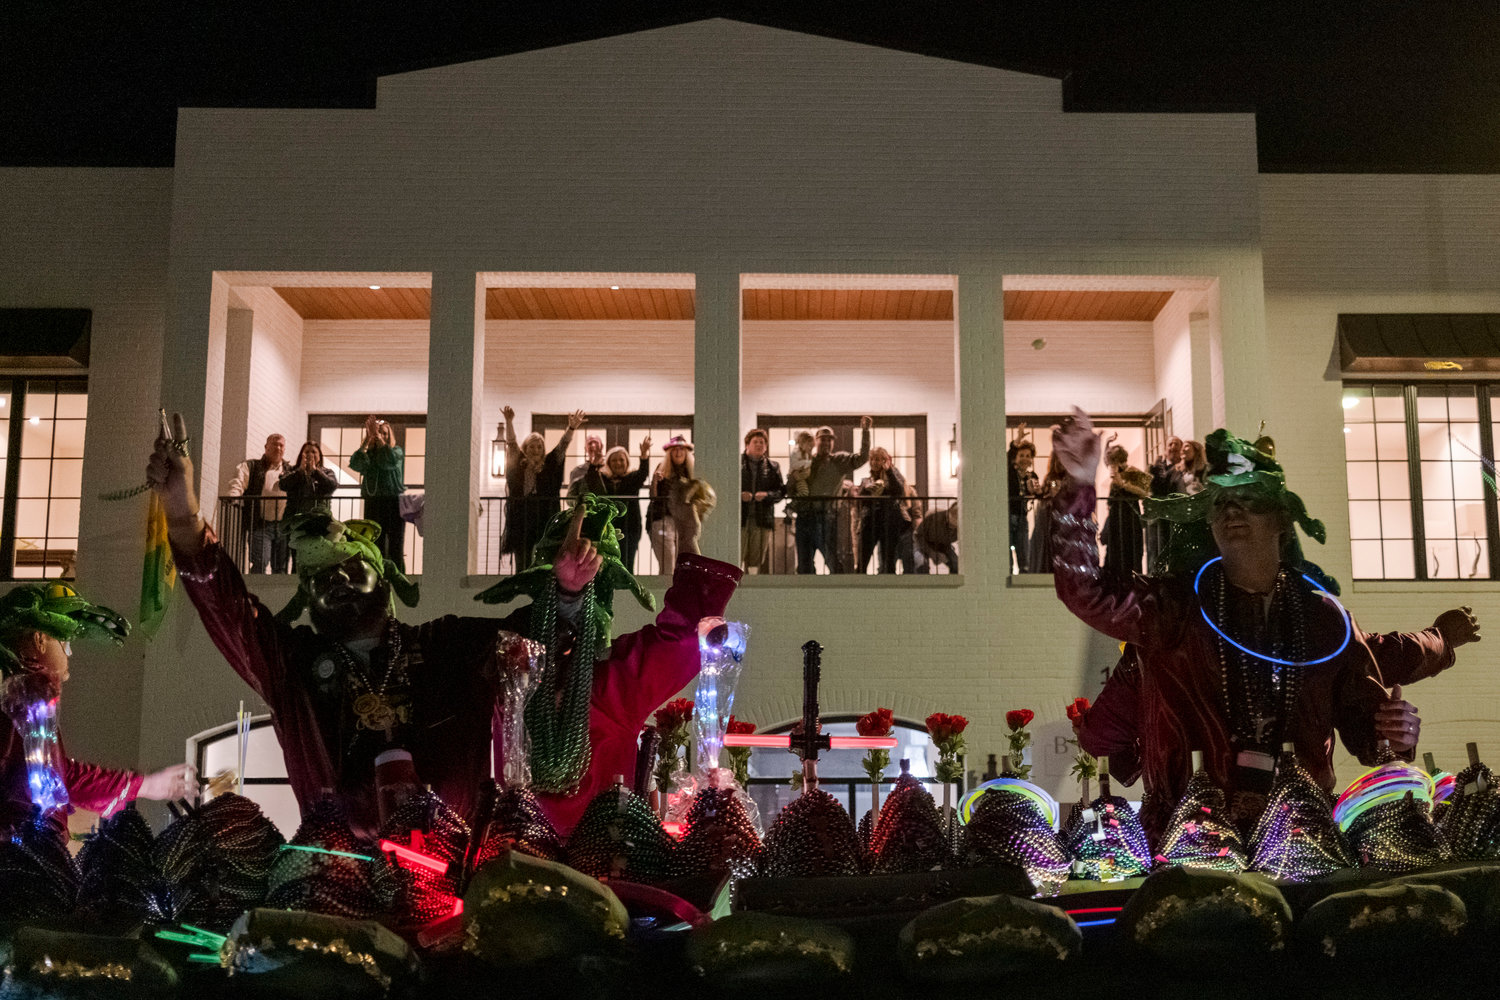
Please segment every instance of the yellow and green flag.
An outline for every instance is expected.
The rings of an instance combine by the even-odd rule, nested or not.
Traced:
[[[140,630],[149,638],[154,636],[164,617],[170,594],[175,586],[177,575],[168,540],[168,528],[165,510],[159,496],[153,490],[149,495],[146,530],[146,545],[143,569],[139,619]]]

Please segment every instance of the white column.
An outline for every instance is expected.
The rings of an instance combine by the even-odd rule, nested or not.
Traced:
[[[1010,569],[1006,471],[1004,458],[1006,433],[1003,378],[995,377],[1004,372],[1004,357],[1001,277],[994,274],[960,274],[957,292],[957,366],[960,523],[963,576],[987,586],[1003,586]],[[994,516],[979,516],[981,511],[992,511]]]
[[[696,475],[713,485],[719,502],[704,524],[700,545],[703,554],[735,564],[739,563],[739,470],[740,464],[741,314],[739,273],[714,273],[696,275],[694,368],[695,372],[694,454]]]
[[[1192,427],[1178,430],[1179,436],[1194,438],[1201,442],[1217,425],[1213,378],[1215,345],[1213,341],[1210,315],[1206,312],[1194,312],[1189,319],[1191,387],[1193,411]]]
[[[477,269],[433,272],[428,359],[426,485],[422,610],[423,616],[470,610],[462,602],[473,594],[461,590],[461,577],[474,572],[476,520],[473,514],[480,490],[480,412],[484,366],[484,292]]]

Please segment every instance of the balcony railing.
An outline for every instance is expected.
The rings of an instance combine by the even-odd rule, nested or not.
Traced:
[[[958,571],[958,544],[944,541],[957,531],[924,531],[919,528],[924,517],[947,517],[957,498],[918,496],[898,501],[888,498],[849,495],[833,497],[805,497],[774,502],[766,564],[772,574],[810,573],[819,575],[950,574]],[[243,572],[295,572],[279,521],[269,521],[266,516],[274,509],[284,514],[286,498],[278,494],[219,498],[215,526],[227,553]],[[502,551],[506,525],[506,496],[481,496],[476,510],[479,575],[510,575],[525,567],[515,551]],[[683,550],[679,539],[668,540],[667,518],[651,519],[651,500],[643,496],[610,498],[639,510],[641,530],[628,565],[637,576],[662,575],[663,560]],[[355,489],[342,488],[328,502],[332,515],[342,520],[366,517],[365,504]],[[422,573],[422,538],[416,522],[408,520],[403,543],[408,575]],[[712,511],[709,517],[739,517],[738,500]],[[560,497],[560,508],[573,504],[572,498]],[[630,555],[627,539],[622,539],[622,555]],[[408,496],[420,494],[420,485],[408,488]],[[625,532],[628,518],[615,522]]]
[[[803,497],[775,502],[768,544],[770,573],[786,575],[800,572],[820,574],[956,573],[958,564],[957,544],[930,544],[918,527],[924,517],[938,515],[946,518],[957,498],[917,496],[898,502],[888,498],[849,495],[833,497]],[[505,495],[480,497],[478,518],[479,574],[506,575],[519,571],[517,553],[502,550],[506,524]],[[652,501],[646,496],[618,496],[610,498],[639,510],[641,531],[630,567],[637,576],[662,574],[663,559],[676,550],[663,537],[667,532],[660,518],[652,520]],[[739,517],[738,500],[719,506],[709,517]],[[620,518],[615,525],[626,531],[627,518]],[[569,498],[560,499],[564,507],[574,502]]]
[[[268,521],[268,514],[285,515],[285,494],[221,497],[218,502],[215,528],[226,553],[245,574],[254,571],[276,574],[295,572],[294,560],[286,545],[282,520]],[[342,487],[332,496],[323,501],[334,517],[343,520],[366,518],[365,503],[357,488]],[[403,549],[407,576],[422,573],[423,551],[419,514],[416,521],[406,517]],[[421,497],[422,485],[408,485],[407,497]]]

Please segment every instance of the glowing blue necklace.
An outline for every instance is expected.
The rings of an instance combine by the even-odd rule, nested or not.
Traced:
[[[1283,666],[1303,667],[1324,663],[1340,655],[1348,646],[1352,638],[1352,618],[1336,597],[1319,588],[1318,583],[1305,573],[1300,575],[1307,581],[1315,593],[1328,599],[1338,608],[1345,626],[1345,634],[1342,641],[1334,651],[1320,658],[1303,661],[1298,661],[1283,659],[1253,650],[1234,640],[1217,624],[1212,620],[1202,602],[1200,589],[1201,579],[1209,567],[1223,560],[1217,555],[1202,566],[1195,577],[1193,588],[1200,605],[1200,612],[1205,621],[1219,637],[1240,651],[1264,661]]]

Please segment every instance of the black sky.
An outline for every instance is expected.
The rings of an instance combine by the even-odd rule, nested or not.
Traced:
[[[375,78],[383,73],[497,55],[718,15],[1062,78],[1068,110],[1256,110],[1262,171],[1500,172],[1500,4],[1489,0],[1378,0],[1296,3],[1161,0],[1108,3],[945,0],[733,3],[555,0],[549,3],[395,4],[346,0],[199,0],[195,2],[8,0],[0,4],[0,166],[171,166],[178,106],[372,107]]]

